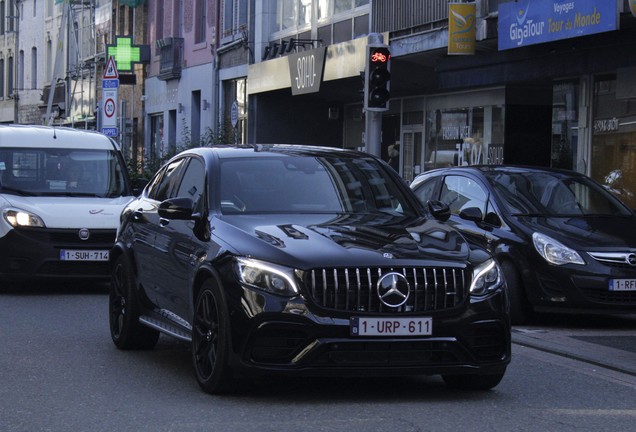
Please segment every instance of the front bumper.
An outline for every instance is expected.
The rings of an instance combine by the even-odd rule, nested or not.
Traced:
[[[593,263],[584,267],[577,267],[573,265],[560,267],[548,266],[531,274],[527,280],[528,294],[537,311],[564,311],[586,313],[636,313],[636,290],[628,291],[610,291],[609,286],[610,279],[636,279],[636,268],[630,267],[616,267],[603,265],[599,263]]]
[[[25,228],[10,230],[6,235],[0,238],[0,278],[7,281],[20,282],[42,278],[71,279],[88,279],[105,280],[109,279],[110,269],[108,261],[65,261],[60,258],[60,251],[65,250],[89,250],[110,251],[114,243],[116,231],[112,229],[98,229],[90,230],[90,236],[88,240],[81,240],[78,235],[79,229],[68,229]]]
[[[343,315],[329,316],[309,311],[301,299],[285,302],[267,295],[247,291],[238,304],[230,302],[230,314],[232,318],[232,354],[230,362],[232,368],[242,374],[280,373],[305,376],[426,375],[464,373],[501,373],[510,361],[510,328],[506,297],[502,291],[453,311],[436,312],[429,315],[433,320],[432,336],[402,337],[360,337],[351,335],[349,317]]]

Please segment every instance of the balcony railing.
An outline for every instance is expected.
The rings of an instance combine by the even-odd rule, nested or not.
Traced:
[[[181,75],[183,59],[184,38],[180,38],[168,37],[156,41],[156,45],[160,50],[160,70],[158,76],[159,79],[165,81],[173,79],[179,79]]]

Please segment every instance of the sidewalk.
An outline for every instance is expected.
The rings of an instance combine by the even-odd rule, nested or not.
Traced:
[[[512,342],[516,344],[537,349],[570,358],[607,368],[624,373],[636,376],[636,329],[609,330],[605,329],[571,329],[561,328],[557,329],[519,326],[512,329]]]

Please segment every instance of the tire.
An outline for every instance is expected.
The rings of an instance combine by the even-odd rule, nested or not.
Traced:
[[[111,273],[111,283],[109,291],[109,323],[112,340],[117,347],[124,350],[143,349],[152,349],[157,343],[159,336],[159,332],[141,324],[139,320],[139,305],[134,280],[127,261],[121,254],[116,260]]]
[[[205,281],[197,298],[194,311],[192,341],[192,359],[197,381],[204,391],[211,394],[221,394],[229,392],[234,383],[232,372],[228,365],[229,345],[229,321],[228,314],[220,287],[211,279]]]
[[[532,316],[532,311],[521,282],[518,271],[512,263],[508,261],[504,261],[501,266],[508,289],[510,308],[511,323],[514,325],[526,324]]]
[[[490,390],[499,384],[505,375],[505,368],[502,372],[493,374],[468,374],[446,375],[442,375],[442,377],[447,386],[451,388],[463,390]]]

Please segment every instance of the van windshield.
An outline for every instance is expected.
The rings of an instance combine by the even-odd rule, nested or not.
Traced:
[[[29,196],[86,196],[111,198],[128,194],[125,166],[114,150],[73,150],[57,148],[0,148],[0,192],[9,194]]]

